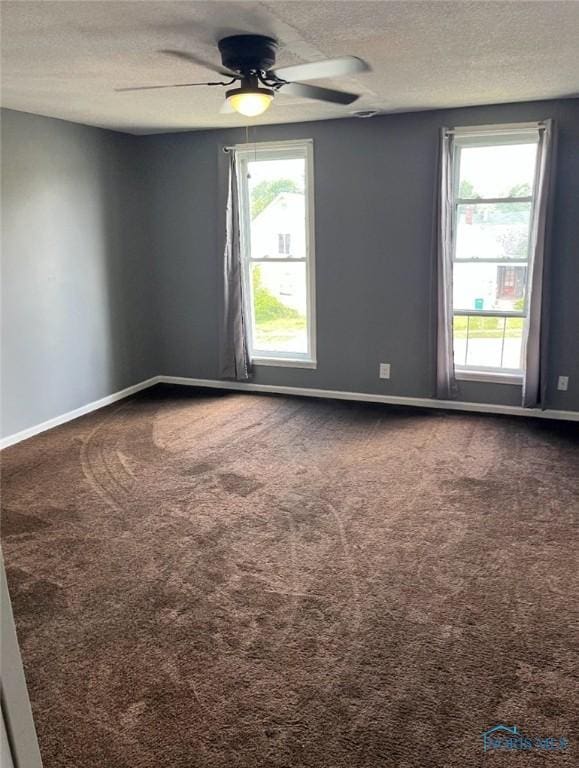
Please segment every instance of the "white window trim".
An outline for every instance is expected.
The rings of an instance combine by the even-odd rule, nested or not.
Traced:
[[[508,125],[460,127],[452,129],[448,132],[454,134],[452,187],[458,192],[460,169],[460,160],[456,153],[465,147],[486,146],[539,142],[538,132],[543,127],[543,123],[529,123]],[[494,263],[498,265],[527,265],[527,274],[531,273],[532,255],[529,248],[529,256],[527,260],[496,259],[456,259],[457,216],[459,204],[469,204],[531,202],[531,209],[529,229],[529,246],[533,225],[537,187],[537,169],[535,165],[532,195],[518,198],[461,198],[452,194],[452,262],[460,264],[473,263]],[[516,370],[495,367],[455,366],[455,378],[460,381],[521,385],[524,378],[524,369]],[[504,317],[522,317],[525,325],[528,320],[528,285],[525,294],[525,305],[522,311],[453,309],[453,317],[462,315]]]
[[[308,332],[308,353],[302,354],[297,353],[267,352],[253,349],[253,323],[249,322],[248,335],[248,346],[251,360],[254,365],[316,369],[317,365],[316,334],[315,239],[314,182],[313,139],[304,139],[280,142],[265,142],[236,145],[228,149],[235,151],[237,160],[238,180],[240,207],[240,230],[243,270],[244,299],[247,317],[252,318],[252,289],[249,274],[249,263],[306,263],[306,297]],[[276,257],[269,259],[248,259],[248,244],[250,240],[250,222],[247,215],[242,215],[242,211],[249,212],[248,187],[243,175],[247,162],[257,158],[261,160],[279,159],[282,154],[295,155],[297,151],[304,155],[306,176],[305,191],[306,243],[307,258]]]

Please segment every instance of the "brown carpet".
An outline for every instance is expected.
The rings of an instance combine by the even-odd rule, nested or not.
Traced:
[[[571,615],[576,593],[572,532],[579,501],[578,426],[489,416],[403,410],[371,405],[247,395],[225,395],[164,388],[121,403],[6,450],[3,455],[4,554],[45,768],[435,768],[577,765]],[[527,737],[566,737],[572,742],[566,750],[483,753],[481,733],[495,724],[517,725]]]

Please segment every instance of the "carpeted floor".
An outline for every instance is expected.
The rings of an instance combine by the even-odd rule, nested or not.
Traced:
[[[45,768],[449,768],[577,765],[572,608],[576,596],[573,529],[579,507],[579,426],[500,417],[403,410],[371,405],[247,395],[226,395],[165,388],[118,404],[8,449],[3,454],[3,541],[7,571]],[[483,753],[482,732],[499,723],[518,727],[528,738],[565,737],[572,742],[566,749]]]

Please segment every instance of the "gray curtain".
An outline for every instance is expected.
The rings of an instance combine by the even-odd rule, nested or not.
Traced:
[[[437,335],[436,364],[436,397],[440,399],[451,399],[457,396],[457,390],[454,367],[453,342],[452,285],[452,212],[453,136],[446,127],[441,132],[437,192],[437,206],[436,269]]]
[[[243,280],[240,239],[239,202],[235,151],[229,150],[229,159],[228,197],[226,211],[226,236],[224,256],[224,314],[223,318],[220,363],[220,377],[229,379],[244,380],[250,378],[251,370],[247,342],[245,309],[243,291]]]
[[[554,133],[552,121],[547,119],[539,132],[539,140],[537,154],[537,171],[534,215],[530,241],[531,268],[528,278],[528,310],[529,314],[526,333],[523,343],[523,357],[525,368],[522,403],[524,407],[545,407],[545,401],[547,382],[547,338],[549,282],[549,273],[547,259],[547,245],[549,238],[550,211],[552,195],[554,152]]]

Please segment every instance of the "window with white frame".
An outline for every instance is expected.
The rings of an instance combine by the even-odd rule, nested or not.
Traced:
[[[452,244],[453,260],[452,276],[454,357],[457,378],[497,376],[516,381],[523,376],[523,343],[528,315],[528,277],[530,273],[530,243],[533,223],[538,132],[536,128],[506,132],[497,127],[497,131],[470,132],[466,129],[456,129],[453,156]]]
[[[278,234],[278,255],[290,255],[291,241],[291,233],[285,234]]]
[[[287,365],[316,367],[315,343],[313,183],[312,141],[307,141],[254,144],[236,148],[239,189],[239,206],[244,285],[244,298],[248,319],[248,345],[251,359],[258,364]]]

